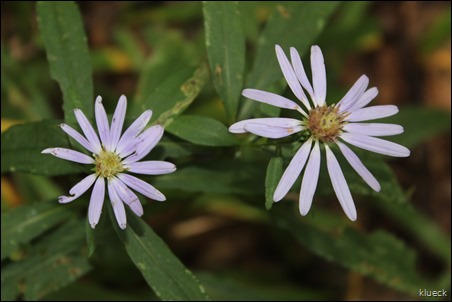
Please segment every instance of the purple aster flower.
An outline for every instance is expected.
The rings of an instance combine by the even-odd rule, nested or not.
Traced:
[[[404,128],[399,125],[379,123],[362,123],[360,122],[392,116],[398,112],[398,108],[393,105],[382,105],[366,107],[377,95],[379,91],[375,87],[367,89],[369,81],[368,76],[362,75],[340,101],[336,104],[326,105],[326,74],[323,56],[321,50],[318,46],[312,46],[311,53],[312,85],[307,76],[296,48],[290,48],[291,60],[290,62],[281,47],[276,45],[276,55],[284,76],[293,93],[304,106],[306,111],[293,101],[281,96],[269,92],[252,89],[246,89],[241,93],[247,98],[282,108],[299,111],[303,116],[302,120],[290,118],[259,118],[240,121],[232,125],[229,129],[231,133],[242,133],[249,132],[267,138],[282,138],[304,130],[308,132],[310,137],[299,149],[289,164],[278,184],[272,199],[277,202],[284,198],[304,168],[304,172],[299,199],[299,207],[301,215],[306,215],[310,209],[318,181],[321,159],[320,143],[324,145],[328,172],[336,195],[346,215],[354,222],[357,217],[356,209],[347,183],[337,160],[330,148],[330,144],[336,144],[352,167],[372,189],[378,192],[381,188],[379,183],[358,157],[345,143],[373,152],[396,157],[406,157],[410,155],[410,151],[406,147],[376,137],[396,135],[402,133]],[[312,107],[309,101],[306,93],[310,96]]]
[[[71,196],[59,196],[59,203],[68,203],[78,198],[94,184],[88,211],[88,217],[91,227],[95,228],[100,218],[105,196],[105,185],[119,226],[124,230],[127,224],[124,203],[138,216],[143,215],[143,208],[137,196],[131,189],[136,191],[149,198],[160,201],[165,201],[165,196],[153,186],[134,176],[127,174],[129,172],[140,174],[155,175],[171,173],[176,170],[176,165],[163,161],[141,161],[155,146],[163,136],[164,130],[162,126],[158,125],[153,126],[143,131],[152,116],[152,110],[147,110],[136,119],[121,136],[127,105],[126,97],[122,95],[119,100],[110,125],[100,95],[95,100],[95,116],[99,137],[81,109],[73,110],[85,137],[68,125],[63,123],[59,126],[71,137],[91,153],[92,157],[74,150],[63,148],[48,148],[41,152],[45,154],[50,154],[63,159],[83,164],[92,164],[94,173],[87,176],[68,191]]]

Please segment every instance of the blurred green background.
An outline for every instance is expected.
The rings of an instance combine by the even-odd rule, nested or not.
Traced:
[[[450,2],[347,2],[331,5],[331,14],[311,25],[321,33],[305,43],[320,45],[325,57],[328,81],[328,99],[338,100],[361,74],[368,74],[371,85],[380,89],[375,104],[395,104],[402,110],[395,120],[405,126],[406,134],[394,139],[412,149],[410,158],[389,160],[392,171],[376,173],[382,183],[394,181],[377,197],[351,182],[351,189],[357,204],[359,219],[355,224],[346,221],[329,186],[315,200],[312,213],[301,219],[295,205],[274,206],[268,213],[265,209],[265,171],[271,151],[240,148],[244,162],[233,161],[237,148],[200,146],[192,139],[168,133],[155,157],[169,158],[181,168],[177,178],[152,178],[152,183],[168,196],[164,204],[146,203],[144,220],[160,235],[179,259],[194,272],[213,300],[393,300],[418,298],[418,275],[429,282],[433,289],[450,288],[451,170],[450,110],[451,106],[451,19]],[[120,95],[125,94],[130,102],[139,104],[150,95],[159,96],[157,88],[174,75],[182,74],[208,63],[202,2],[187,1],[113,2],[77,2],[88,41],[93,71],[94,94],[102,96],[108,113],[112,113]],[[3,134],[14,125],[46,119],[63,119],[62,94],[57,83],[51,78],[44,44],[36,22],[36,2],[1,1],[1,130]],[[143,300],[156,299],[115,235],[105,210],[96,237],[96,250],[90,259],[90,269],[69,286],[50,290],[32,297],[38,299],[69,300]],[[246,40],[245,75],[244,88],[259,88],[248,84],[259,69],[255,64],[267,24],[279,25],[278,18],[294,20],[281,39],[290,45],[303,45],[303,18],[297,19],[298,10],[303,11],[303,4],[291,5],[285,2],[240,2],[238,6]],[[43,176],[2,169],[1,188],[2,216],[17,207],[45,200],[54,200],[76,183],[80,176]],[[209,76],[200,93],[184,114],[207,116],[229,126],[231,122]],[[26,259],[33,246],[40,244],[38,239],[22,246],[10,256],[2,255],[2,293],[9,285],[18,288],[16,299],[28,299],[20,283],[11,285],[6,272],[11,264]],[[259,58],[263,68],[277,68],[272,45],[267,45],[268,57]],[[281,75],[267,90],[282,91],[285,86]],[[273,112],[262,105],[252,114],[263,116]],[[293,43],[284,40],[297,30],[301,33]],[[370,263],[358,262],[347,254],[359,254]],[[76,201],[81,208],[87,207],[87,197]],[[5,140],[2,133],[2,167],[4,163]],[[394,255],[389,250],[378,251],[379,246],[394,248]],[[322,170],[323,183],[328,183],[326,172]],[[190,182],[184,182],[192,175],[201,175]],[[5,239],[2,218],[2,247]],[[288,199],[298,200],[294,192]],[[409,276],[412,269],[417,276]],[[246,106],[242,97],[240,106]],[[375,263],[384,263],[380,269]]]

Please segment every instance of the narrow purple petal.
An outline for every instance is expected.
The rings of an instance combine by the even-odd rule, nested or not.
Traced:
[[[297,120],[298,119],[286,118],[277,118],[273,117],[271,118],[260,118],[243,120],[239,122],[235,123],[229,127],[229,131],[233,133],[246,133],[245,125],[251,123],[263,124],[263,125],[279,127],[285,128],[289,128],[294,127],[301,124],[301,121]]]
[[[115,188],[111,181],[108,181],[108,192],[109,196],[115,216],[118,224],[121,229],[125,229],[127,225],[126,213],[125,210],[124,205]]]
[[[120,180],[124,182],[126,185],[151,199],[159,201],[165,201],[166,199],[164,195],[159,191],[151,185],[138,178],[135,177],[127,174],[119,173],[117,176]]]
[[[377,153],[395,157],[406,157],[410,155],[410,150],[403,146],[392,142],[377,138],[358,134],[348,133],[344,133],[339,137],[350,144],[363,149]]]
[[[366,89],[369,83],[369,79],[366,75],[362,75],[349,90],[346,94],[338,103],[339,106],[340,104],[340,112],[342,112],[346,111],[354,105],[355,105],[358,100],[363,96]]]
[[[84,114],[80,109],[74,109],[74,112],[77,120],[81,128],[87,139],[93,147],[95,151],[95,153],[99,153],[102,150],[100,141],[93,127]]]
[[[95,105],[95,114],[97,126],[99,134],[102,144],[106,150],[107,150],[111,151],[110,138],[110,134],[108,118],[104,107],[102,103],[102,99],[100,95],[96,98]]]
[[[116,191],[123,202],[127,204],[132,211],[138,216],[140,217],[142,216],[144,212],[142,204],[141,204],[139,199],[136,194],[125,185],[122,181],[117,178],[113,178],[110,180]]]
[[[304,127],[298,123],[297,125],[290,126],[286,127],[282,127],[274,125],[263,124],[261,123],[250,122],[245,125],[245,130],[256,135],[268,138],[272,138],[274,139],[286,137],[298,132],[304,129]]]
[[[311,207],[314,195],[317,185],[319,176],[321,157],[319,145],[317,140],[311,152],[302,181],[301,189],[299,199],[299,209],[302,216],[306,215],[309,211]]]
[[[126,166],[129,172],[141,174],[154,175],[158,175],[171,173],[175,171],[176,171],[176,166],[172,163],[164,161],[145,161],[141,162],[137,162],[131,163]]]
[[[319,46],[315,45],[311,47],[311,64],[315,101],[318,106],[322,106],[325,102],[326,98],[326,85],[327,87],[326,78],[326,72],[323,55],[321,50]]]
[[[315,99],[314,91],[308,79],[305,71],[299,54],[297,50],[293,47],[290,48],[291,57],[291,61],[296,75],[298,79],[303,87],[310,95],[312,100],[316,100]]]
[[[356,154],[347,146],[341,142],[337,142],[340,149],[344,156],[353,168],[374,191],[378,192],[382,189],[378,181],[372,174],[364,165]]]
[[[242,95],[250,99],[264,103],[281,108],[293,110],[302,110],[300,106],[294,102],[282,96],[273,93],[260,90],[252,89],[245,89],[242,91]]]
[[[373,87],[364,92],[355,104],[351,106],[348,110],[349,112],[353,112],[354,111],[362,108],[369,104],[378,94],[378,89],[375,87]]]
[[[72,196],[60,196],[58,199],[59,203],[68,203],[76,199],[86,192],[92,185],[96,179],[96,175],[94,174],[90,174],[92,175],[89,175],[83,179],[70,189],[69,194]]]
[[[105,183],[104,178],[100,177],[98,177],[96,182],[95,182],[90,201],[88,211],[88,219],[91,226],[94,229],[97,224],[98,224],[102,210],[102,208],[105,196]]]
[[[70,149],[62,148],[48,148],[44,150],[40,153],[47,154],[51,154],[56,157],[75,162],[85,164],[92,164],[95,162],[94,159],[82,153]]]
[[[337,160],[333,153],[327,145],[325,145],[326,150],[327,166],[330,177],[334,190],[343,209],[349,219],[353,221],[357,220],[357,214],[353,199],[350,192],[348,185]]]
[[[156,145],[160,141],[162,137],[164,132],[164,128],[160,125],[156,125],[151,127],[144,132],[136,139],[141,142],[136,143],[135,153],[130,156],[122,162],[126,165],[138,161],[145,157]]]
[[[307,109],[312,109],[305,94],[304,93],[302,88],[296,76],[291,64],[284,53],[283,49],[279,45],[275,45],[275,49],[277,56],[278,61],[284,76],[289,86],[297,98],[305,105]]]
[[[129,127],[124,133],[119,141],[119,142],[116,148],[116,152],[119,154],[125,149],[126,149],[129,144],[133,142],[133,141],[136,137],[145,127],[148,123],[152,115],[152,111],[151,110],[147,110],[141,114]]]
[[[391,116],[399,112],[397,106],[393,105],[379,105],[377,106],[372,106],[356,110],[352,112],[345,120],[351,122],[357,122],[377,119]]]
[[[297,152],[293,158],[284,172],[278,184],[273,196],[273,200],[276,202],[280,201],[289,191],[295,182],[302,170],[305,164],[310,152],[312,143],[312,139],[307,140]]]
[[[89,141],[87,139],[74,129],[68,125],[63,123],[59,125],[63,131],[67,133],[67,134],[75,140],[86,149],[93,153],[96,153],[93,147]]]
[[[365,135],[370,136],[388,136],[395,135],[403,133],[404,130],[402,126],[394,124],[376,123],[349,123],[344,126],[343,129],[348,132],[352,133]]]
[[[127,107],[127,100],[125,96],[121,95],[114,113],[111,124],[110,134],[110,138],[111,150],[115,150],[120,139],[124,121]]]

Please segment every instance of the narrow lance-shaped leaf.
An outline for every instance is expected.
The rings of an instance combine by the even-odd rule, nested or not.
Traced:
[[[160,237],[158,237],[150,227],[139,218],[134,215],[128,215],[128,227],[123,232],[116,227],[119,236],[124,242],[127,251],[130,257],[156,295],[163,300],[194,301],[204,301],[209,300],[203,287],[196,278],[180,261],[171,251]],[[113,217],[112,211],[110,210],[111,217]]]
[[[240,13],[238,2],[220,1],[204,1],[203,6],[207,54],[208,54],[211,71],[215,88],[219,94],[224,104],[229,121],[235,121],[241,89],[243,82],[243,73],[245,62],[245,36]]]
[[[285,1],[277,3],[275,11],[267,23],[258,41],[256,57],[245,87],[250,88],[268,90],[268,87],[283,78],[275,53],[275,44],[279,44],[285,51],[287,56],[291,47],[296,47],[301,56],[305,55],[310,45],[313,44],[316,38],[322,31],[329,17],[334,11],[340,2],[334,1],[326,1],[321,3],[313,1]],[[240,111],[239,119],[244,119],[250,116],[257,104],[255,102],[245,101]]]
[[[182,115],[177,118],[167,127],[167,131],[179,137],[195,144],[210,146],[227,146],[236,145],[238,142],[234,136],[229,132],[225,125],[214,119],[208,117],[189,115]]]
[[[73,213],[66,208],[61,206],[56,202],[47,202],[25,205],[2,214],[1,217],[1,259],[2,261],[7,257],[22,244],[26,243],[38,236],[55,225],[69,218]]]
[[[83,221],[79,221],[71,220],[63,226],[48,234],[31,246],[23,260],[2,265],[1,288],[2,288],[1,295],[2,301],[9,301],[16,300],[20,297],[23,300],[41,300],[48,294],[61,288],[73,282],[89,271],[91,267],[84,254],[86,247],[83,243],[85,230]]]
[[[419,288],[430,288],[434,284],[429,280],[425,279],[416,269],[416,256],[415,251],[387,232],[380,231],[370,234],[363,234],[353,229],[346,227],[340,230],[336,226],[330,227],[312,217],[308,218],[309,222],[305,223],[298,221],[292,213],[284,213],[279,207],[271,212],[276,214],[277,225],[293,235],[295,239],[307,249],[327,260],[338,264],[369,277],[392,288],[412,294],[416,294]],[[321,213],[318,213],[317,218],[319,218]]]
[[[265,192],[265,197],[266,199],[265,206],[267,210],[271,209],[274,202],[273,199],[273,195],[277,185],[282,175],[282,166],[283,162],[281,157],[272,157],[268,165],[267,170],[265,184],[266,191]]]
[[[41,151],[50,147],[56,147],[71,148],[66,134],[57,126],[62,121],[54,120],[44,121],[17,125],[12,127],[5,132],[1,134],[1,173],[12,172],[22,172],[52,176],[82,172],[87,166],[74,163],[56,158],[47,154],[41,154]]]
[[[200,92],[208,78],[208,70],[206,65],[202,64],[199,68],[195,69],[191,68],[186,68],[182,69],[170,76],[157,87],[153,91],[143,102],[133,104],[132,112],[138,114],[149,108],[152,108],[153,114],[151,121],[154,124],[161,124],[162,126],[166,126],[170,124],[175,116],[179,115],[190,105]]]
[[[52,77],[58,82],[63,93],[64,102],[63,107],[65,114],[65,121],[74,125],[75,121],[73,109],[78,108],[82,110],[89,118],[93,116],[93,94],[92,71],[90,57],[82,20],[78,9],[75,3],[71,1],[66,2],[40,1],[37,5],[37,11],[39,28],[44,42],[50,67]]]

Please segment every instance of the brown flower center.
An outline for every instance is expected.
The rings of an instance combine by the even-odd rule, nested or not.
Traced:
[[[339,113],[339,107],[333,105],[329,107],[325,106],[314,108],[310,110],[307,122],[307,127],[313,137],[323,142],[332,142],[336,141],[341,132],[343,127],[346,122],[343,120],[350,114],[347,112]]]

